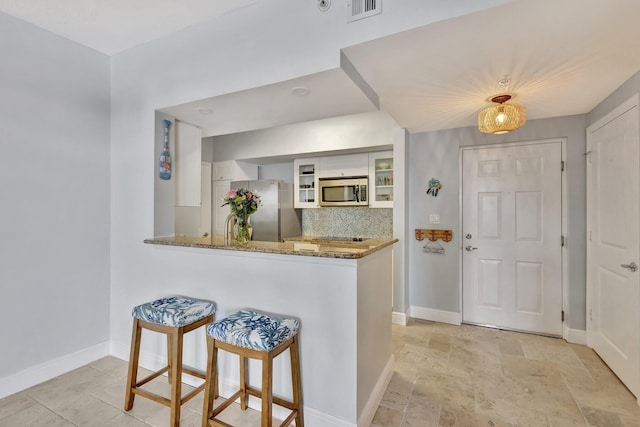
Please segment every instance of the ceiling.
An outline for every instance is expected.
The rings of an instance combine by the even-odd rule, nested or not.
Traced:
[[[0,11],[19,18],[108,55],[112,55],[130,48],[168,35],[190,26],[207,21],[231,11],[257,2],[258,0],[108,0],[0,0]]]
[[[360,76],[376,94],[366,96],[354,82],[352,68],[330,70],[289,81],[163,109],[182,120],[202,126],[204,135],[218,135],[375,110],[379,107],[412,133],[475,125],[478,111],[489,104],[488,97],[506,91],[514,95],[513,101],[526,105],[528,120],[586,113],[640,69],[640,0],[516,0],[504,5],[344,48],[342,53]],[[112,54],[221,15],[239,7],[247,7],[258,0],[117,0],[110,0],[108,9],[102,0],[0,0],[0,10],[108,54]],[[301,96],[291,92],[296,87],[308,88],[308,94]],[[510,80],[508,87],[499,86],[498,81],[506,75]]]

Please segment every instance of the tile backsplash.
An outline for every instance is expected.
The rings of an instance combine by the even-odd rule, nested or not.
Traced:
[[[324,207],[317,209],[302,209],[302,231],[304,236],[328,236],[351,237],[365,237],[388,238],[393,237],[393,209],[389,208],[347,207]]]

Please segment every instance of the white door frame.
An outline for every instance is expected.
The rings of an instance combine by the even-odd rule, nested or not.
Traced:
[[[573,342],[577,341],[568,339],[571,332],[566,323],[569,315],[568,304],[568,291],[567,287],[568,279],[568,273],[567,262],[570,243],[567,238],[568,222],[567,197],[567,182],[566,138],[554,138],[548,139],[482,145],[464,146],[459,146],[459,187],[458,191],[459,197],[459,221],[458,230],[462,234],[463,226],[463,152],[469,150],[491,148],[511,147],[529,145],[534,145],[561,142],[561,155],[565,165],[564,170],[561,176],[561,202],[562,208],[561,229],[561,233],[565,238],[565,243],[561,250],[561,255],[562,271],[561,275],[562,297],[562,309],[564,313],[563,330],[563,338],[568,341]],[[463,235],[458,238],[459,245],[458,249],[459,257],[459,307],[460,319],[462,322],[463,312],[463,248],[464,244]]]

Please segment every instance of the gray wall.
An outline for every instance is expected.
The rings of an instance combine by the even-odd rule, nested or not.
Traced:
[[[0,170],[0,286],[2,305],[0,312],[0,340],[3,344],[0,368],[0,378],[38,364],[86,349],[109,340],[109,316],[110,139],[110,61],[108,57],[7,15],[0,13],[0,101],[2,166]]]
[[[453,242],[443,244],[446,250],[444,255],[425,254],[422,250],[424,243],[411,238],[409,245],[409,297],[411,306],[460,313],[459,274],[459,248],[460,242],[459,217],[459,147],[466,146],[549,139],[554,138],[566,138],[568,229],[566,233],[568,240],[567,255],[568,283],[567,324],[571,329],[585,330],[586,277],[585,273],[586,246],[585,233],[586,221],[585,210],[586,204],[585,163],[584,158],[587,115],[581,115],[530,121],[522,128],[508,134],[496,136],[481,133],[474,127],[428,132],[411,135],[409,152],[409,233],[418,228],[434,228],[453,229]],[[427,182],[433,177],[439,179],[444,186],[437,197],[426,196]],[[438,213],[441,217],[441,225],[429,226],[428,213]]]
[[[604,100],[589,113],[587,126],[591,125],[600,119],[640,91],[640,72],[637,72]]]

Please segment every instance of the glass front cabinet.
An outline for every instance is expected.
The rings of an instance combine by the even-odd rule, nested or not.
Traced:
[[[370,207],[375,208],[393,208],[393,183],[394,179],[393,156],[393,151],[386,151],[384,152],[369,153],[369,177],[370,199]]]
[[[319,158],[311,158],[309,159],[298,159],[294,160],[294,208],[319,208],[317,181],[319,166]]]

